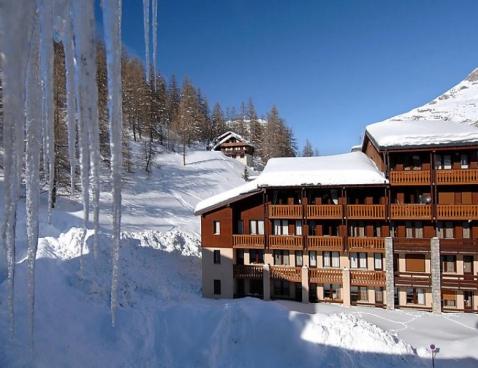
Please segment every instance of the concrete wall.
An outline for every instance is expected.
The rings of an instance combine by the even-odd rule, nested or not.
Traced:
[[[209,248],[202,247],[202,276],[203,296],[213,298],[233,298],[234,292],[233,269],[233,248]],[[214,295],[214,280],[221,280],[221,295]],[[214,264],[213,253],[214,250],[220,250],[221,254],[221,264]]]

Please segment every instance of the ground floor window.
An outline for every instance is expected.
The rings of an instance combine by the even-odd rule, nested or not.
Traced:
[[[289,297],[290,293],[289,292],[289,288],[290,286],[288,281],[284,280],[274,280],[273,285],[274,295],[277,296],[282,296]]]
[[[473,307],[473,298],[474,294],[473,291],[464,291],[464,305],[465,309],[472,309]]]
[[[309,293],[309,301],[313,303],[319,302],[318,301],[317,288],[317,284],[312,284],[314,283],[310,284]]]
[[[384,304],[383,288],[376,288],[375,291],[375,303],[378,304]]]
[[[250,249],[249,251],[250,259],[250,263],[256,264],[263,264],[264,262],[264,251],[260,249]]]
[[[341,291],[340,285],[332,284],[324,284],[324,299],[329,300],[341,300],[341,296],[340,289]]]
[[[456,291],[452,290],[442,290],[442,303],[443,307],[448,307],[455,308],[456,306]]]
[[[362,287],[352,286],[350,290],[350,295],[352,303],[353,302],[367,302],[368,300],[368,291],[367,287]]]
[[[407,288],[406,293],[406,302],[409,304],[413,304],[424,305],[425,303],[425,294],[424,289],[420,288]]]
[[[214,280],[214,295],[220,295],[221,293],[221,280]]]
[[[263,291],[263,284],[262,280],[255,279],[251,279],[250,282],[250,294],[255,295],[262,295]]]
[[[289,265],[289,251],[287,250],[275,250],[273,251],[274,261],[274,265]]]

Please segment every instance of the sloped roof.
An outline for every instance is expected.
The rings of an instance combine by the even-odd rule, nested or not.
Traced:
[[[227,131],[229,132],[224,133],[216,138],[214,141],[214,145],[211,149],[211,150],[215,150],[221,145],[228,140],[232,138],[234,138],[244,143],[245,144],[253,146],[247,141],[247,140],[240,135],[232,131]]]

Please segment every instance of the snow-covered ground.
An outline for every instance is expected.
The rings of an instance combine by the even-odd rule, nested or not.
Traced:
[[[200,200],[243,183],[243,165],[216,152],[194,151],[188,155],[188,166],[182,167],[180,154],[164,153],[157,156],[153,172],[149,177],[138,169],[136,173],[124,176],[123,227],[119,303],[116,328],[112,328],[109,305],[111,279],[110,196],[105,192],[101,198],[103,213],[101,220],[100,250],[97,259],[87,250],[82,258],[84,275],[80,275],[80,243],[81,207],[77,199],[60,198],[53,214],[53,225],[46,225],[46,198],[42,197],[41,238],[38,255],[37,278],[35,353],[32,365],[28,346],[24,214],[23,208],[19,214],[19,242],[16,295],[17,338],[9,342],[6,300],[6,282],[0,277],[0,367],[252,367],[256,366],[301,367],[429,367],[430,362],[426,346],[433,342],[441,348],[437,367],[477,367],[478,319],[477,315],[449,314],[440,316],[414,311],[387,311],[361,307],[345,308],[326,304],[310,305],[288,302],[266,302],[250,298],[238,300],[210,300],[201,298],[199,220],[191,212]],[[86,245],[91,246],[92,238],[89,232]]]

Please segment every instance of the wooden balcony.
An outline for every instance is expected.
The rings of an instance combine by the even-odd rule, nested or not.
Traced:
[[[252,249],[263,249],[264,247],[264,235],[251,235],[242,234],[238,235],[233,235],[233,248]]]
[[[309,273],[309,283],[326,284],[342,284],[342,269],[332,269],[314,268],[310,268]]]
[[[328,251],[337,251],[342,252],[344,249],[343,242],[343,238],[339,236],[307,236],[307,247],[309,250]]]
[[[412,170],[410,171],[390,171],[389,177],[390,185],[409,186],[430,185],[431,181],[430,170]]]
[[[431,287],[431,275],[428,273],[401,272],[400,272],[395,274],[395,286],[423,287]]]
[[[409,253],[423,253],[430,252],[430,247],[431,239],[427,238],[393,238],[393,245],[394,251]]]
[[[250,265],[233,265],[233,274],[234,278],[239,279],[262,279],[263,277],[263,268],[262,266]]]
[[[281,250],[279,249],[288,250],[303,250],[303,236],[287,235],[270,235],[269,238],[269,248],[274,249]]]
[[[290,282],[301,282],[301,267],[276,266],[271,266],[270,273],[271,278],[273,279],[277,279],[286,280]]]
[[[385,239],[381,237],[348,237],[348,250],[355,252],[370,252],[383,253],[385,250]]]
[[[302,218],[302,205],[269,205],[269,218],[274,219],[298,219]]]
[[[449,170],[436,170],[436,180],[437,184],[442,185],[461,185],[474,184],[478,183],[478,169],[453,169]]]
[[[391,218],[395,220],[405,219],[404,220],[410,219],[415,220],[427,220],[431,219],[432,208],[431,205],[419,204],[391,204]]]
[[[478,220],[478,205],[437,205],[437,218],[445,220]]]
[[[447,288],[465,289],[469,290],[471,289],[478,290],[478,275],[460,275],[442,274],[441,281],[441,286]]]
[[[478,239],[440,239],[440,251],[443,253],[478,253]]]
[[[350,219],[385,219],[385,205],[347,205],[347,217]]]
[[[343,216],[342,205],[307,205],[307,219],[342,219]]]
[[[357,286],[385,287],[385,272],[383,271],[354,270],[351,270],[350,275],[350,282],[352,286]]]

